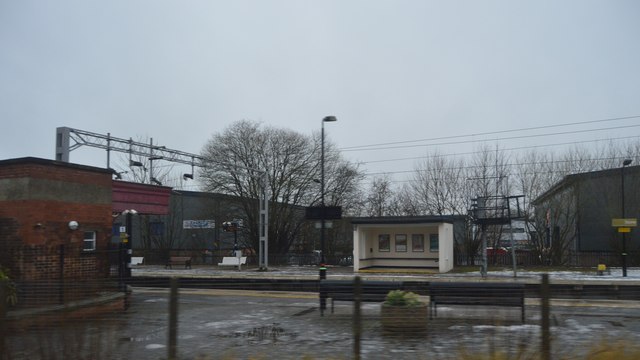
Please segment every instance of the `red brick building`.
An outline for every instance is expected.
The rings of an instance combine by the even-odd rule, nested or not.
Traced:
[[[29,157],[0,161],[0,266],[8,268],[14,280],[23,281],[66,279],[99,279],[110,276],[107,249],[112,229],[112,172],[106,169]]]

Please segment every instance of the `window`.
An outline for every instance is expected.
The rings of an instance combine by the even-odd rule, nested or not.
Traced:
[[[405,234],[396,234],[395,237],[395,251],[398,252],[406,252],[407,250],[407,235]]]
[[[422,234],[412,234],[412,251],[415,252],[423,252],[424,250],[424,235]]]
[[[380,252],[389,252],[390,250],[390,235],[388,234],[380,234],[379,237],[379,243],[378,243]]]
[[[438,252],[439,250],[439,235],[437,234],[430,234],[429,238],[430,242],[430,251],[433,252]]]
[[[95,251],[96,249],[96,232],[92,231],[88,231],[90,232],[84,232],[83,252],[84,251]]]
[[[164,234],[164,223],[162,222],[150,222],[149,225],[149,233],[154,236],[163,236]]]

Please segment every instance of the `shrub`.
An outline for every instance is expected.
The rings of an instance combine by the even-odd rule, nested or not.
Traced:
[[[424,303],[420,301],[418,295],[412,292],[408,292],[400,290],[391,290],[387,295],[384,304],[390,306],[403,306],[407,307],[420,306],[424,304]]]
[[[11,280],[8,273],[7,269],[0,267],[0,287],[3,283],[6,287],[6,299],[3,300],[9,305],[14,307],[17,303],[17,294],[15,284]]]

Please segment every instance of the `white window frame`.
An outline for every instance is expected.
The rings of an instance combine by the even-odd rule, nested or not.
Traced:
[[[91,252],[96,250],[96,243],[97,235],[96,231],[85,231],[83,237],[83,251],[87,252]],[[92,235],[89,238],[88,235]]]

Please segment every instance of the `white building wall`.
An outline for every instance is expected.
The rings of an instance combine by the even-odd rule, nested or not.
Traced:
[[[453,250],[454,239],[453,232],[453,225],[448,223],[444,223],[439,226],[439,245],[440,249],[439,254],[439,272],[444,273],[452,270],[454,265]]]
[[[360,224],[354,225],[353,238],[354,271],[370,267],[397,267],[434,268],[441,272],[447,272],[453,269],[453,225],[449,223],[426,223],[424,224]],[[424,238],[424,249],[418,252],[412,248],[412,234],[422,234]],[[379,250],[379,237],[382,233],[389,236],[389,249],[385,251]],[[396,245],[396,238],[398,234],[406,236],[406,250],[400,252]],[[430,247],[430,234],[438,234],[438,249],[432,251]]]
[[[353,237],[353,264],[354,270],[360,268],[360,264],[361,252],[362,244],[361,233],[357,230],[358,226],[354,226]],[[364,237],[365,236],[362,236],[363,239]]]

